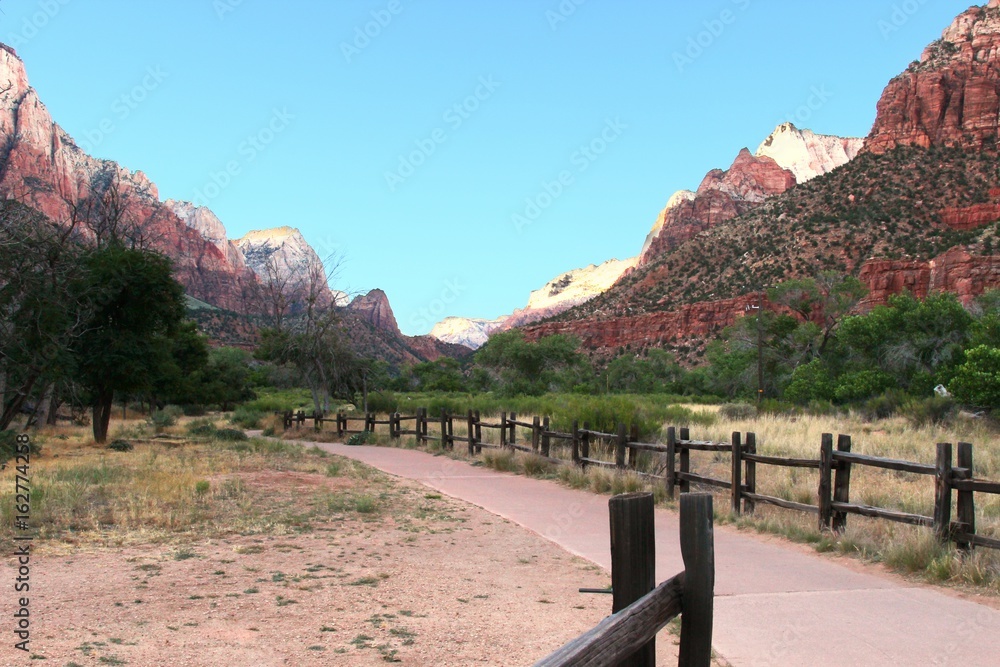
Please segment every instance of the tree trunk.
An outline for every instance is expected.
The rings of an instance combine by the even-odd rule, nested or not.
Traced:
[[[113,391],[102,390],[95,400],[93,407],[93,433],[96,444],[105,444],[107,440],[108,429],[113,405]]]
[[[27,397],[30,393],[39,375],[33,375],[28,378],[23,387],[8,397],[8,402],[6,405],[0,404],[3,411],[0,417],[0,431],[8,429],[19,413]]]
[[[49,417],[53,400],[55,388],[55,382],[48,384],[44,390],[38,406],[36,410],[36,416],[35,427],[40,428],[49,424]]]

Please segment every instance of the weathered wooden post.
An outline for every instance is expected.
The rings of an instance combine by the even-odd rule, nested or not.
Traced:
[[[586,469],[590,455],[590,435],[589,431],[590,427],[589,422],[584,422],[583,428],[583,432],[580,434],[581,438],[580,451],[581,449],[581,462],[584,469]]]
[[[742,439],[742,434],[739,432],[733,432],[731,438],[731,450],[732,454],[731,469],[732,480],[731,493],[731,507],[733,514],[738,515],[741,513],[742,490],[742,472],[743,468],[742,459],[743,448]]]
[[[547,457],[550,456],[550,437],[548,434],[550,430],[550,418],[546,416],[543,421],[542,425],[541,440],[541,451],[542,455]]]
[[[449,449],[454,450],[454,423],[455,415],[448,415],[448,437]]]
[[[667,443],[665,481],[666,495],[671,500],[675,498],[676,470],[676,428],[672,426],[667,428]]]
[[[833,438],[832,434],[822,434],[820,457],[820,476],[818,490],[818,505],[819,509],[818,520],[818,527],[820,531],[828,530],[831,526],[831,503]]]
[[[442,408],[440,420],[441,440],[441,445],[442,449],[447,449],[448,445],[448,422],[446,409]]]
[[[470,408],[467,415],[468,440],[469,448],[469,456],[474,456],[476,452],[475,447],[475,436],[474,413]]]
[[[539,451],[541,434],[540,433],[540,419],[538,416],[534,416],[532,422],[532,451],[537,454]]]
[[[515,423],[517,419],[517,414],[511,411],[509,419],[510,420],[509,429],[509,433],[507,441],[510,445],[516,445],[516,436],[517,432]]]
[[[572,459],[575,464],[579,464],[581,456],[581,435],[579,431],[577,419],[572,421]]]
[[[627,435],[627,426],[623,423],[618,423],[617,429],[616,446],[616,468],[620,470],[624,469],[626,465]]]
[[[959,490],[957,494],[957,521],[961,532],[971,535],[975,534],[976,530],[974,492]],[[957,448],[957,467],[966,469],[968,472],[964,479],[974,479],[973,458],[973,444],[964,442],[959,442]],[[958,540],[957,545],[960,550],[968,552],[975,546],[967,540]]]
[[[652,493],[637,493],[615,496],[609,500],[612,571],[613,613],[619,612],[646,595],[656,587],[655,570],[654,498]],[[630,657],[618,663],[621,667],[655,667],[655,638]]]
[[[681,550],[685,567],[682,604],[683,610],[678,666],[683,667],[708,667],[711,663],[714,610],[714,594],[715,570],[712,496],[708,494],[684,494],[680,500]]]
[[[499,432],[500,438],[500,449],[502,450],[507,448],[508,440],[508,432],[507,413],[502,411],[501,415]]]
[[[681,447],[680,456],[680,473],[690,473],[690,449],[684,446],[690,439],[689,428],[681,428],[679,433],[680,437],[679,439]],[[684,494],[690,492],[690,480],[681,478],[679,483],[680,489],[680,493]]]
[[[314,411],[313,416],[314,426],[314,430],[317,432],[321,431],[322,427],[322,423],[323,417],[322,413],[318,411]]]
[[[847,461],[838,461],[835,467],[835,474],[833,494],[833,500],[838,503],[850,503],[850,492],[851,462]],[[832,510],[832,529],[837,532],[843,532],[846,528],[848,514],[842,511]],[[852,436],[839,434],[837,444],[837,451],[841,452],[850,453],[852,448]]]
[[[638,450],[635,448],[628,448],[628,467],[633,470],[638,470]],[[639,443],[639,429],[636,424],[632,424],[629,433],[628,441],[632,443]]]
[[[937,453],[935,483],[935,497],[934,530],[940,542],[949,542],[951,533],[951,519],[952,489],[951,485],[953,450],[951,443],[937,443]]]
[[[343,435],[342,420],[342,414],[338,412],[335,416],[337,436],[339,437]]]
[[[483,439],[481,421],[481,414],[479,410],[474,411],[475,425],[475,430],[476,452],[479,455],[482,451],[482,445]]]
[[[745,480],[744,482],[747,493],[752,494],[756,494],[756,462],[745,458]],[[745,446],[746,454],[753,455],[757,453],[755,433],[749,431],[746,435],[746,441]],[[747,514],[753,514],[755,511],[755,502],[751,497],[744,496],[744,502],[743,511]]]

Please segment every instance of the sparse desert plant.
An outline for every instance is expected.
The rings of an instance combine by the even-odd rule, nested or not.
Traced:
[[[230,419],[231,423],[249,430],[258,428],[261,420],[264,416],[263,412],[244,406],[239,406],[233,413]]]

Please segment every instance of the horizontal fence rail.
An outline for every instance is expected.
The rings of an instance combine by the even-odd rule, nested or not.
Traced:
[[[333,423],[338,436],[375,431],[377,427],[387,426],[390,439],[413,436],[419,446],[435,443],[451,451],[457,442],[467,446],[470,457],[488,448],[530,453],[553,463],[627,471],[664,485],[668,498],[691,491],[692,485],[727,490],[733,514],[753,513],[758,503],[816,515],[820,530],[844,531],[849,514],[932,528],[942,542],[953,542],[965,551],[977,546],[1000,549],[999,538],[976,533],[975,494],[1000,495],[1000,483],[974,478],[973,447],[971,443],[938,443],[934,464],[905,461],[855,453],[851,436],[823,434],[817,460],[758,454],[755,433],[733,433],[730,443],[693,439],[688,428],[667,427],[665,443],[640,443],[637,429],[619,423],[616,433],[594,430],[586,423],[573,423],[569,433],[554,429],[549,417],[518,418],[515,413],[502,413],[496,422],[484,421],[479,412],[431,414],[423,407],[413,415],[392,414],[381,420],[373,413],[327,417],[320,413],[307,414],[303,411],[279,413],[285,429],[300,429],[310,420],[317,431]],[[851,478],[866,467],[932,478],[934,485],[934,511],[931,517],[851,501]],[[815,504],[759,493],[757,489],[758,467],[780,467],[818,471]],[[706,452],[729,457],[730,469],[726,480],[692,471],[691,452]],[[640,455],[660,457],[655,473],[638,470]],[[499,442],[486,442],[482,430],[497,432]],[[456,424],[465,431],[463,435],[456,434]],[[601,454],[609,454],[614,460],[601,459]]]

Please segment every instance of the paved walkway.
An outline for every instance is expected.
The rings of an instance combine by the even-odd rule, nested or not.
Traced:
[[[735,667],[752,666],[943,665],[995,667],[1000,664],[1000,611],[941,592],[858,571],[837,563],[834,559],[810,554],[725,527],[715,528],[716,585],[714,649]],[[558,484],[495,471],[413,450],[335,445],[321,445],[325,450],[367,463],[389,473],[420,482],[447,495],[475,504],[552,540],[569,551],[610,570],[610,546],[607,497],[572,490]],[[661,581],[683,570],[676,513],[658,509],[656,513],[657,578]]]

